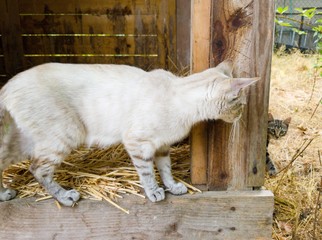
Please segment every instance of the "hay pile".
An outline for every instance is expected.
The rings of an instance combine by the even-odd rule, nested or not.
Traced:
[[[285,137],[279,140],[272,140],[269,147],[270,156],[281,171],[277,176],[271,178],[267,177],[265,187],[273,192],[275,196],[275,209],[273,227],[273,239],[322,239],[322,177],[322,150],[322,139],[321,135],[322,125],[322,82],[318,71],[314,67],[317,56],[311,55],[304,55],[298,52],[294,52],[290,54],[284,54],[282,50],[273,56],[273,59],[270,98],[270,111],[275,118],[285,119],[291,115],[292,119],[288,133]]]
[[[73,188],[80,192],[82,198],[94,200],[103,200],[107,201],[124,212],[129,213],[126,209],[121,208],[117,203],[118,199],[122,198],[124,194],[133,194],[145,198],[135,169],[122,145],[117,146],[104,149],[97,149],[93,148],[89,149],[83,148],[73,151],[71,155],[62,163],[61,167],[57,169],[54,178],[65,188]],[[18,197],[22,198],[34,196],[38,197],[38,201],[50,198],[52,197],[37,183],[33,176],[28,170],[30,165],[30,161],[24,161],[24,162],[13,165],[4,172],[4,183],[9,185],[14,189],[18,190]],[[173,174],[176,180],[183,182],[188,188],[190,194],[199,190],[187,183],[189,178],[190,160],[190,154],[189,145],[183,144],[179,146],[172,147],[171,152]],[[158,174],[157,179],[160,183],[160,177]]]

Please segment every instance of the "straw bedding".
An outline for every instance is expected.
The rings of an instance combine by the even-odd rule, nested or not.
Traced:
[[[121,208],[116,202],[126,194],[133,194],[143,198],[145,197],[135,169],[127,153],[121,144],[107,149],[101,149],[93,148],[89,149],[85,148],[80,148],[74,151],[62,164],[56,171],[54,177],[64,188],[73,188],[81,193],[82,198],[94,200],[105,200],[121,210],[128,213],[126,209]],[[4,183],[10,184],[11,188],[18,190],[18,197],[22,198],[25,197],[36,196],[40,200],[51,198],[47,193],[36,181],[29,171],[30,161],[26,161],[11,166],[5,171],[4,178]],[[172,147],[171,152],[173,174],[177,181],[181,181],[187,186],[190,193],[193,193],[199,190],[188,184],[190,154],[189,145],[185,144]],[[160,178],[157,174],[157,181],[160,182]]]

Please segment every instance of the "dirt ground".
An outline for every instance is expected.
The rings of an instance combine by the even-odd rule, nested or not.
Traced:
[[[317,61],[317,55],[307,55],[296,52],[288,55],[280,51],[273,55],[272,66],[269,111],[278,119],[292,118],[287,135],[283,138],[279,140],[272,140],[269,146],[269,152],[272,159],[280,171],[276,177],[267,177],[265,187],[273,192],[275,196],[275,207],[273,233],[273,239],[322,239],[322,212],[321,208],[322,202],[322,177],[322,166],[321,162],[322,154],[322,80],[320,76],[321,69],[314,68]]]

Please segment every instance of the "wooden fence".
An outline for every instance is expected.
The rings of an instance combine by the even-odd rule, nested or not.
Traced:
[[[0,80],[5,81],[20,71],[45,62],[94,63],[110,63],[134,65],[146,69],[176,67],[177,61],[176,55],[177,51],[177,5],[182,6],[185,1],[149,0],[116,0],[112,1],[92,0],[71,0],[67,1],[61,0],[1,0],[0,5]],[[185,47],[189,54],[189,26],[188,22],[190,17],[190,8],[179,7],[179,12],[182,16],[179,22],[180,39],[179,54],[183,55]],[[186,53],[183,65],[187,65],[189,57]]]

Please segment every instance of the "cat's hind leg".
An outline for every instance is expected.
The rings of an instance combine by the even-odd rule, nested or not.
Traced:
[[[55,181],[53,180],[53,176],[56,166],[60,164],[63,159],[59,154],[56,155],[51,153],[50,157],[43,158],[45,157],[35,159],[30,167],[30,170],[38,182],[44,187],[46,191],[62,204],[66,206],[72,206],[80,199],[80,195],[77,191],[73,189],[69,190],[66,190],[62,187]]]
[[[169,192],[175,195],[179,195],[187,193],[187,187],[183,184],[179,182],[176,182],[173,178],[171,170],[171,161],[170,156],[169,147],[164,147],[162,148],[157,150],[155,154],[155,161],[161,177],[163,182]]]
[[[16,191],[12,189],[8,188],[4,188],[2,182],[2,175],[3,171],[1,168],[0,173],[0,201],[7,201],[12,199],[15,198],[16,194]]]
[[[24,159],[24,155],[21,150],[21,137],[20,133],[17,128],[16,125],[7,112],[1,122],[0,131],[0,201],[7,201],[13,199],[16,195],[16,191],[12,189],[3,187],[3,171],[10,165],[19,162]]]

